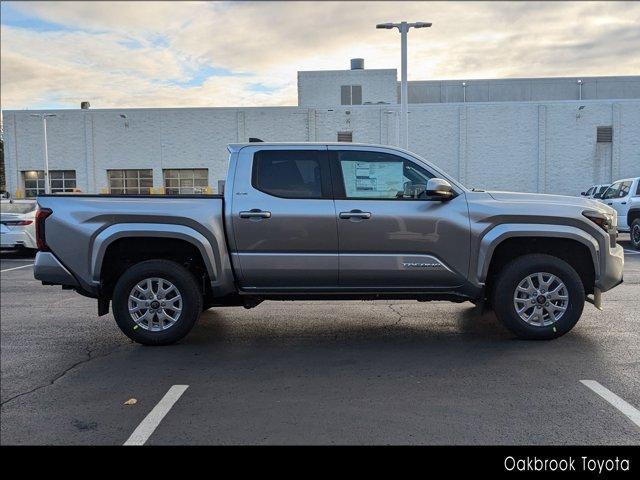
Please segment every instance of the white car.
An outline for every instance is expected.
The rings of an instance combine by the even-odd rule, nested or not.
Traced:
[[[0,202],[0,248],[23,248],[36,249],[35,222],[35,218],[36,202],[29,200],[15,201],[4,201]]]
[[[630,228],[627,222],[627,216],[630,205],[630,199],[640,196],[640,176],[634,178],[630,178],[618,180],[611,185],[598,200],[612,207],[617,211],[618,229],[621,232],[629,232]]]
[[[581,192],[580,195],[591,199],[599,199],[606,190],[611,184],[597,184],[599,185],[594,185],[589,188],[586,192]]]

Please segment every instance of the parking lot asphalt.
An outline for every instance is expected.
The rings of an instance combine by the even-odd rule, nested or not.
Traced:
[[[582,318],[569,334],[550,342],[517,341],[489,313],[479,316],[470,303],[392,301],[366,302],[266,302],[251,310],[236,307],[206,311],[190,335],[171,347],[145,347],[130,342],[118,329],[112,316],[97,317],[96,301],[56,287],[44,287],[32,277],[33,259],[11,251],[1,255],[1,381],[1,444],[122,444],[134,437],[148,444],[640,444],[640,424],[632,417],[640,406],[640,255],[623,242],[626,250],[625,283],[604,295],[604,312],[586,304]],[[627,403],[626,414],[586,385],[580,380],[593,380]]]

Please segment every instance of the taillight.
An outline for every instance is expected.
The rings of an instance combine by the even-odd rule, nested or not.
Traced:
[[[21,221],[9,221],[1,222],[4,224],[8,226],[24,226],[32,224],[34,222],[31,220],[23,220]]]
[[[36,232],[36,241],[37,247],[39,251],[50,251],[46,243],[45,234],[45,219],[52,214],[52,210],[48,208],[42,208],[38,206],[36,212],[35,216],[36,222],[35,228]]]

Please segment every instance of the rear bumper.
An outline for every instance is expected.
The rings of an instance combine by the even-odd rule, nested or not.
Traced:
[[[31,238],[24,230],[19,231],[3,230],[0,236],[0,247],[5,248],[25,247],[26,248],[36,248],[35,243],[35,239]]]
[[[622,246],[617,245],[614,247],[609,249],[604,253],[600,275],[596,283],[596,287],[603,292],[607,291],[622,283],[623,279],[624,257],[624,250]]]
[[[75,287],[79,287],[78,283],[74,277],[57,259],[51,252],[39,252],[36,255],[34,265],[34,277],[46,284],[65,285]]]

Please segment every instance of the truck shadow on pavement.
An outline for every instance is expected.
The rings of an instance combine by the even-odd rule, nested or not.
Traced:
[[[346,348],[377,348],[379,355],[384,355],[385,351],[394,352],[401,346],[415,346],[436,352],[441,352],[455,347],[466,346],[482,349],[487,346],[496,355],[510,351],[544,350],[548,351],[569,349],[578,352],[589,352],[590,356],[598,353],[599,345],[585,332],[581,331],[580,324],[565,336],[552,341],[526,341],[517,339],[503,327],[491,311],[480,315],[473,306],[455,313],[449,312],[436,318],[429,318],[429,310],[425,309],[423,318],[410,314],[395,314],[391,310],[386,317],[373,321],[365,316],[351,318],[347,315],[324,315],[306,322],[295,314],[301,310],[288,309],[289,316],[284,314],[275,319],[259,320],[258,309],[248,318],[233,314],[231,319],[224,310],[211,310],[204,312],[200,320],[191,333],[176,346],[190,349],[194,347],[217,350],[224,346],[263,347],[287,349],[312,345],[342,351]]]

